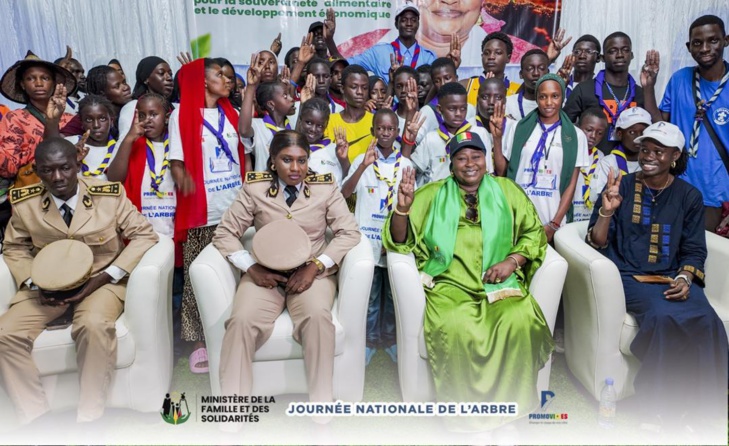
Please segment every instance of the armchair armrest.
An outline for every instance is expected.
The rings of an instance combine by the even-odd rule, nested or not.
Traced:
[[[338,284],[337,315],[340,322],[346,331],[364,332],[370,291],[374,269],[374,261],[370,244],[367,238],[363,234],[360,242],[345,255],[338,272]]]
[[[706,231],[706,238],[708,253],[707,259],[705,263],[706,284],[705,293],[712,306],[716,309],[720,316],[729,315],[729,274],[726,273],[729,266],[729,240],[713,233]]]

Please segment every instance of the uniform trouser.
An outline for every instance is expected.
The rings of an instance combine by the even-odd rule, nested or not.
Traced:
[[[220,374],[221,390],[223,395],[250,395],[252,387],[252,364],[255,353],[271,336],[276,318],[287,308],[294,326],[293,338],[303,346],[308,389],[311,401],[328,402],[332,401],[332,386],[335,343],[335,332],[331,312],[336,286],[335,278],[331,276],[315,280],[310,288],[303,293],[285,296],[283,287],[269,289],[257,286],[248,275],[244,274],[234,299],[231,316],[225,323],[226,330],[222,344]]]
[[[31,356],[34,341],[45,328],[47,323],[61,316],[66,310],[66,306],[47,306],[40,303],[36,291],[22,290],[31,296],[12,305],[7,312],[0,317],[0,380],[13,403],[21,423],[28,423],[49,410],[49,405],[41,383],[40,373]],[[80,389],[78,412],[78,421],[92,421],[102,416],[112,372],[116,363],[117,343],[115,323],[123,309],[123,301],[105,285],[76,305],[73,316],[72,337],[76,344]],[[115,292],[119,290],[120,285],[114,285]]]

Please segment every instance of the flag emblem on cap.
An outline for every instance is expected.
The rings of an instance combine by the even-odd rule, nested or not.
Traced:
[[[471,141],[472,137],[470,132],[464,132],[457,135],[456,134],[456,139],[457,143],[460,143],[466,141]]]

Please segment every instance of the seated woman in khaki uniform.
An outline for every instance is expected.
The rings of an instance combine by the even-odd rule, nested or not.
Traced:
[[[335,333],[331,312],[336,288],[335,272],[347,252],[359,243],[361,237],[356,223],[331,175],[315,175],[308,168],[310,149],[305,135],[291,130],[277,132],[272,141],[266,172],[249,172],[239,195],[224,215],[214,235],[213,244],[229,261],[244,272],[234,299],[231,316],[227,321],[221,356],[220,378],[222,395],[249,395],[252,387],[252,363],[255,351],[270,337],[277,317],[287,307],[294,325],[294,338],[303,345],[310,400],[322,402],[332,401],[332,385]],[[259,230],[267,224],[287,218],[299,225],[309,237],[311,244],[311,257],[288,277],[261,265],[245,250],[239,239],[251,225]],[[325,238],[327,226],[335,235],[327,245]]]

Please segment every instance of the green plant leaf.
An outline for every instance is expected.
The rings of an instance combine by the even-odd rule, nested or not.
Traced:
[[[192,54],[193,59],[203,58],[209,56],[211,52],[212,38],[210,33],[199,36],[190,42]]]

